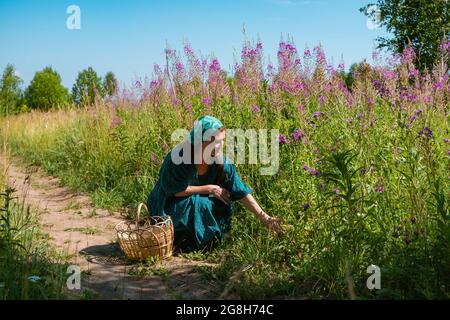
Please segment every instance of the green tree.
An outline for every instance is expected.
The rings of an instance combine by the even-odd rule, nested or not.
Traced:
[[[110,72],[108,72],[105,76],[103,83],[103,86],[105,94],[110,97],[114,95],[115,91],[117,88],[117,81],[115,76],[114,73]]]
[[[75,83],[72,88],[72,96],[75,103],[79,105],[86,105],[94,103],[97,95],[103,98],[104,96],[104,90],[101,77],[98,76],[95,70],[91,67],[90,67],[80,72],[79,73]]]
[[[379,21],[380,25],[386,27],[387,31],[393,34],[393,38],[387,38],[379,37],[377,40],[380,48],[386,48],[394,52],[402,53],[405,48],[410,45],[415,51],[417,55],[416,65],[423,71],[426,67],[431,68],[439,55],[439,47],[443,40],[448,39],[450,28],[450,1],[446,0],[377,0],[379,2],[370,4],[360,9],[366,16]],[[375,5],[379,10],[373,10]]]
[[[355,79],[358,73],[361,74],[367,72],[368,63],[364,60],[358,63],[353,63],[350,67],[348,72],[346,73],[343,71],[339,73],[339,74],[349,90],[352,90],[354,85]]]
[[[0,114],[9,114],[18,112],[21,108],[23,103],[23,93],[21,87],[23,81],[17,74],[16,70],[12,64],[8,64],[3,72],[2,76],[0,80]]]
[[[50,108],[67,105],[70,101],[70,95],[67,89],[62,84],[60,75],[49,66],[40,71],[36,72],[34,77],[25,92],[25,96],[28,106],[33,109],[49,110]]]

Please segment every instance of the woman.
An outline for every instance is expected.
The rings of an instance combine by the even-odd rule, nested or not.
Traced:
[[[240,178],[234,165],[225,158],[222,154],[226,130],[222,123],[217,119],[211,116],[203,116],[197,121],[188,138],[166,155],[159,173],[159,178],[148,198],[147,203],[150,214],[161,216],[170,215],[174,225],[175,237],[175,245],[183,251],[189,251],[211,249],[213,245],[223,239],[224,234],[230,231],[233,208],[232,201],[239,201],[257,217],[263,224],[276,233],[283,231],[280,219],[271,217],[264,212],[251,194],[252,190]],[[184,162],[174,161],[174,155],[181,157],[186,150],[190,153],[183,159],[190,159]]]

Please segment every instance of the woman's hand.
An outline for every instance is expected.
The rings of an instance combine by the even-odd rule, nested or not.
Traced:
[[[271,217],[267,219],[265,224],[267,228],[276,234],[279,235],[284,233],[284,228],[283,230],[282,222],[281,218]]]
[[[226,204],[229,205],[230,201],[230,194],[228,190],[217,185],[209,185],[209,193]]]
[[[282,235],[294,228],[290,224],[285,224],[283,219],[278,217],[272,217],[263,211],[257,202],[251,194],[249,194],[243,198],[239,201],[248,209],[253,212],[258,219],[268,228],[273,232],[278,235]]]
[[[185,191],[179,192],[174,195],[177,197],[186,197],[195,194],[208,195],[212,195],[217,198],[226,203],[227,204],[229,204],[230,200],[230,193],[225,189],[217,185],[203,185],[199,186],[188,186]]]
[[[279,217],[267,217],[269,218],[265,220],[265,223],[266,227],[277,235],[284,235],[286,233],[294,228],[291,225],[285,224],[283,219]]]
[[[209,193],[226,204],[228,205],[230,202],[230,193],[226,189],[221,187],[217,185],[211,185],[210,191]]]

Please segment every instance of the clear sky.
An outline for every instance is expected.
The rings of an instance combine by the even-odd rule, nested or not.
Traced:
[[[70,89],[79,71],[91,65],[102,77],[108,71],[113,71],[120,80],[128,84],[138,77],[151,76],[153,65],[164,61],[164,51],[167,42],[174,49],[183,49],[183,40],[188,40],[194,49],[205,54],[214,53],[225,69],[229,70],[235,57],[239,57],[243,38],[242,30],[245,25],[247,37],[251,40],[261,39],[264,45],[265,54],[275,63],[277,48],[282,34],[292,36],[298,48],[302,51],[306,43],[311,48],[321,42],[327,55],[337,66],[342,56],[346,66],[366,58],[370,61],[376,38],[386,34],[383,30],[367,28],[367,18],[357,9],[373,1],[367,0],[164,0],[39,0],[0,0],[0,67],[2,71],[7,63],[13,63],[27,86],[35,72],[50,64],[61,74],[65,86]],[[66,26],[66,21],[70,14],[65,11],[69,5],[78,5],[81,10],[81,30],[69,30]]]

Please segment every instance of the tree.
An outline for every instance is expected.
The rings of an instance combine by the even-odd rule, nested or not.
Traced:
[[[407,46],[411,46],[415,51],[417,55],[416,64],[421,71],[427,68],[431,68],[439,55],[439,47],[442,42],[449,37],[450,25],[450,1],[446,0],[378,0],[377,4],[369,4],[359,10],[372,19],[378,20],[381,26],[385,26],[388,32],[393,33],[393,38],[389,39],[381,37],[377,39],[379,48],[386,48],[391,51],[401,53]],[[374,6],[379,10],[373,10]]]
[[[350,67],[348,73],[345,73],[345,71],[340,72],[339,74],[344,82],[346,86],[349,90],[353,90],[353,86],[357,75],[362,75],[367,74],[369,69],[370,69],[368,64],[366,60],[364,60],[358,63],[353,63]]]
[[[70,102],[70,96],[68,90],[62,84],[60,75],[49,66],[35,73],[34,77],[25,92],[25,96],[28,106],[33,109],[39,109],[47,111],[51,108],[66,105]]]
[[[94,103],[97,95],[103,98],[104,96],[104,89],[102,83],[101,77],[98,76],[95,70],[91,67],[79,72],[79,73],[75,83],[72,88],[72,96],[75,103],[79,105],[86,105]]]
[[[23,102],[23,93],[21,88],[22,80],[17,74],[16,70],[12,64],[8,64],[3,72],[2,77],[0,80],[0,114],[9,114],[18,112],[22,106]]]
[[[103,83],[103,85],[104,91],[107,96],[113,96],[117,88],[117,81],[115,76],[114,73],[110,72],[108,72],[105,76]]]

